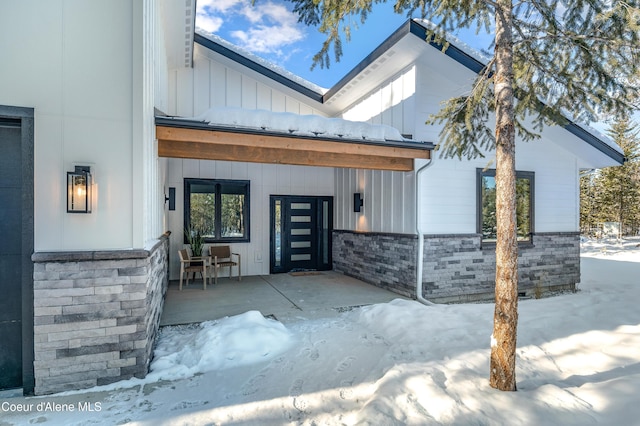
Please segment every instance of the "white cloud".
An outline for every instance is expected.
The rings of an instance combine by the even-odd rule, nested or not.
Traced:
[[[247,3],[247,0],[197,0],[197,14],[203,13],[218,12],[225,13],[231,9],[240,5]]]
[[[224,23],[223,19],[219,17],[215,16],[203,15],[204,16],[197,15],[197,27],[207,32],[212,33],[216,33]]]
[[[286,56],[283,51],[284,48],[305,38],[304,25],[297,22],[297,16],[282,4],[270,1],[257,1],[253,6],[250,0],[198,0],[198,7],[196,21],[196,26],[210,33],[219,33],[225,29],[232,42],[253,53],[274,54],[280,57]]]

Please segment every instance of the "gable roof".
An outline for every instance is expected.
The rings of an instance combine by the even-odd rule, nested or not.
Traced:
[[[396,52],[392,49],[409,35],[414,36],[423,41],[424,45],[442,51],[443,45],[427,40],[427,25],[415,20],[408,20],[402,25],[359,63],[337,83],[325,92],[302,83],[291,75],[275,67],[269,67],[258,61],[250,58],[234,49],[196,33],[194,38],[195,42],[230,59],[319,103],[326,105],[330,104],[343,93],[349,89],[356,79],[362,79],[361,73],[374,63],[383,61]],[[624,155],[614,143],[587,126],[578,124],[570,120],[563,128],[619,164],[623,164],[625,160]],[[480,53],[467,46],[463,46],[456,40],[447,47],[444,54],[471,71],[477,74],[484,68],[485,64],[480,58]],[[417,56],[420,52],[413,52]]]

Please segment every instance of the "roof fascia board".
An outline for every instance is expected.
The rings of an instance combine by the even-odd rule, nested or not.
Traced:
[[[240,128],[216,125],[211,125],[205,122],[182,119],[178,118],[162,117],[155,117],[155,124],[161,126],[199,130],[213,130],[217,131],[260,135],[284,137],[288,138],[312,140],[331,142],[339,142],[364,145],[372,145],[399,148],[403,148],[427,150],[431,150],[435,149],[435,145],[430,142],[406,141],[399,141],[389,140],[385,141],[365,140],[342,138],[341,139],[301,135],[288,134],[279,132],[264,131],[248,128]]]
[[[570,121],[564,128],[571,133],[606,155],[615,161],[622,165],[626,160],[624,154],[618,151],[591,133],[580,126]]]
[[[323,98],[322,94],[316,92],[258,63],[201,35],[195,32],[193,41],[199,44],[210,50],[220,54],[239,64],[248,68],[301,94],[317,102],[323,103]]]

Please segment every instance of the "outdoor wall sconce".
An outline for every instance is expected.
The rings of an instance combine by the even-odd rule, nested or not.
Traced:
[[[363,206],[363,199],[361,195],[361,193],[354,193],[354,212],[361,212],[361,210]]]
[[[175,202],[176,194],[175,192],[176,188],[174,187],[169,187],[169,194],[167,197],[165,194],[165,203],[169,202],[169,210],[174,212],[175,208]]]
[[[75,170],[72,172],[67,172],[67,213],[91,213],[91,192],[92,178],[90,170],[90,166],[75,166]]]

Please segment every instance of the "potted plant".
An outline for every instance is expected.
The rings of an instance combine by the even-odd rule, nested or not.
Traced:
[[[199,229],[195,228],[191,228],[190,230],[185,230],[186,238],[191,248],[192,256],[196,257],[200,257],[203,253],[204,241],[204,235]]]

